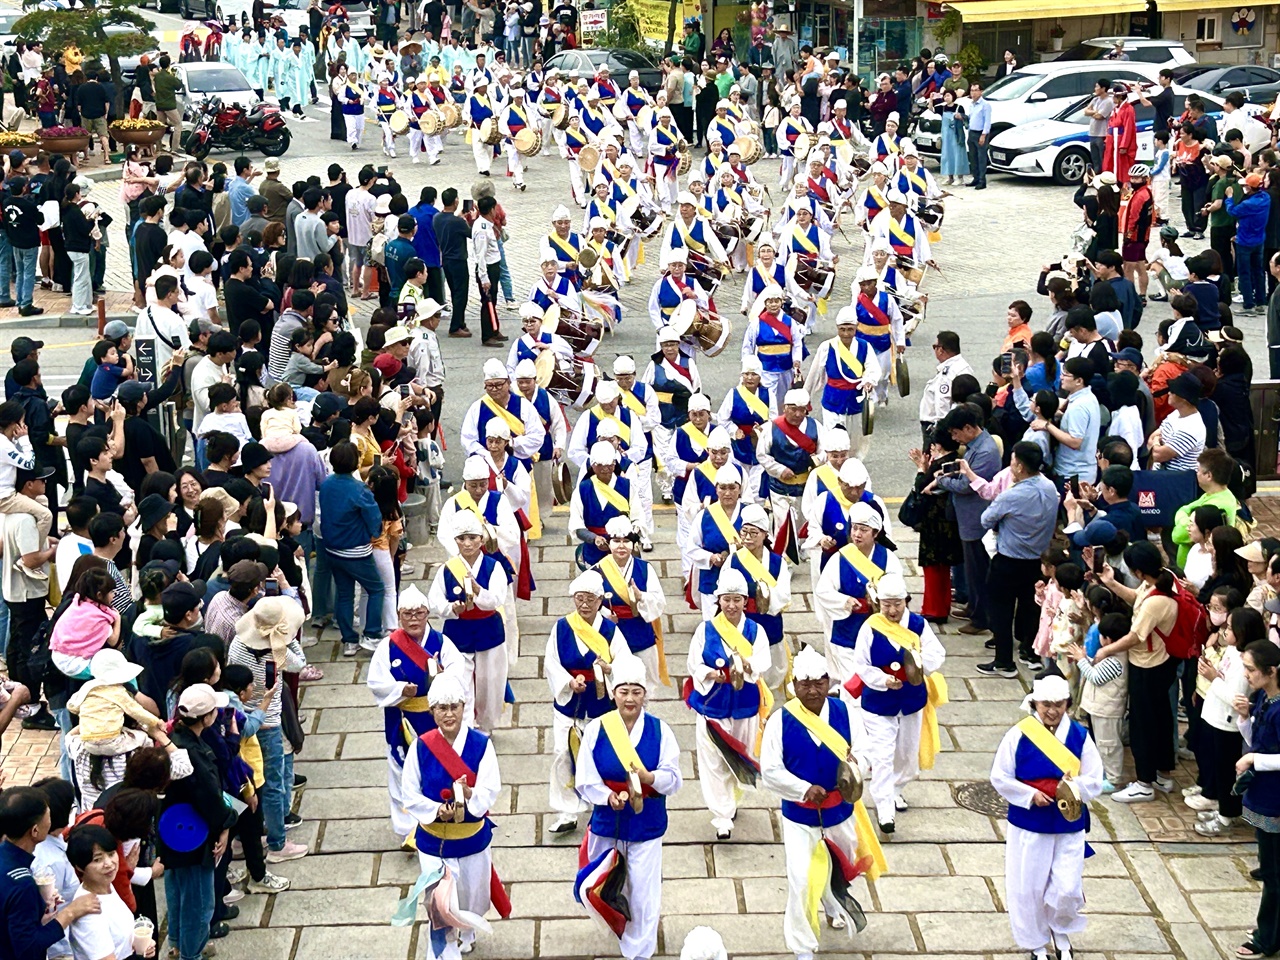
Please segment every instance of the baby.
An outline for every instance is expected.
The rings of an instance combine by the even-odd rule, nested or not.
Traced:
[[[143,668],[128,661],[121,652],[112,648],[104,648],[95,654],[90,663],[92,678],[68,701],[67,709],[80,717],[78,732],[83,747],[90,755],[117,756],[150,744],[152,738],[145,730],[158,735],[165,725],[164,721],[143,708],[131,695],[125,685],[136,680]],[[142,730],[126,729],[123,722],[126,715],[139,724]]]

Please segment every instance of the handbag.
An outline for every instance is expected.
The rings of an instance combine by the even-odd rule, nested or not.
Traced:
[[[1082,223],[1071,233],[1071,238],[1072,248],[1075,252],[1083,254],[1090,246],[1096,237],[1096,231],[1086,223]]]
[[[899,508],[898,515],[899,522],[911,529],[918,531],[924,519],[924,505],[921,494],[913,489],[907,494]]]

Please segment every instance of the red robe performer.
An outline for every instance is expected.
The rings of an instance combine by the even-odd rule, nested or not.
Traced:
[[[1128,182],[1130,168],[1137,160],[1137,144],[1134,109],[1127,99],[1127,89],[1124,89],[1126,98],[1116,106],[1108,120],[1106,140],[1104,149],[1103,170],[1114,172],[1118,183],[1122,185]]]

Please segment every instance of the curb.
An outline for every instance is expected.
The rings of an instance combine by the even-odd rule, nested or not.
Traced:
[[[98,322],[96,314],[88,316],[69,314],[56,315],[47,313],[29,317],[18,317],[0,320],[0,326],[26,329],[53,326],[59,328],[92,328],[96,330]],[[106,322],[120,320],[126,322],[132,328],[136,324],[137,315],[131,312],[123,314],[106,314]]]

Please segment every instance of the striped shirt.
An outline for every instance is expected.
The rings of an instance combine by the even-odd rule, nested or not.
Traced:
[[[253,709],[261,709],[262,700],[268,687],[265,664],[272,660],[271,650],[259,651],[252,650],[239,639],[234,639],[228,647],[227,662],[246,666],[253,672],[254,686],[254,697],[244,702],[246,706]],[[295,637],[287,646],[286,662],[283,669],[289,672],[298,672],[306,666],[306,657],[298,641]],[[268,705],[261,725],[268,728],[280,726],[282,696],[275,696]]]
[[[121,614],[123,622],[127,623],[132,620],[135,610],[135,603],[130,586],[113,560],[107,560],[107,569],[115,584],[112,599],[112,607]]]
[[[1199,411],[1184,417],[1175,409],[1162,422],[1159,429],[1162,444],[1175,450],[1176,456],[1172,459],[1156,465],[1155,469],[1174,470],[1196,470],[1198,458],[1205,448],[1206,434],[1206,427]]]

